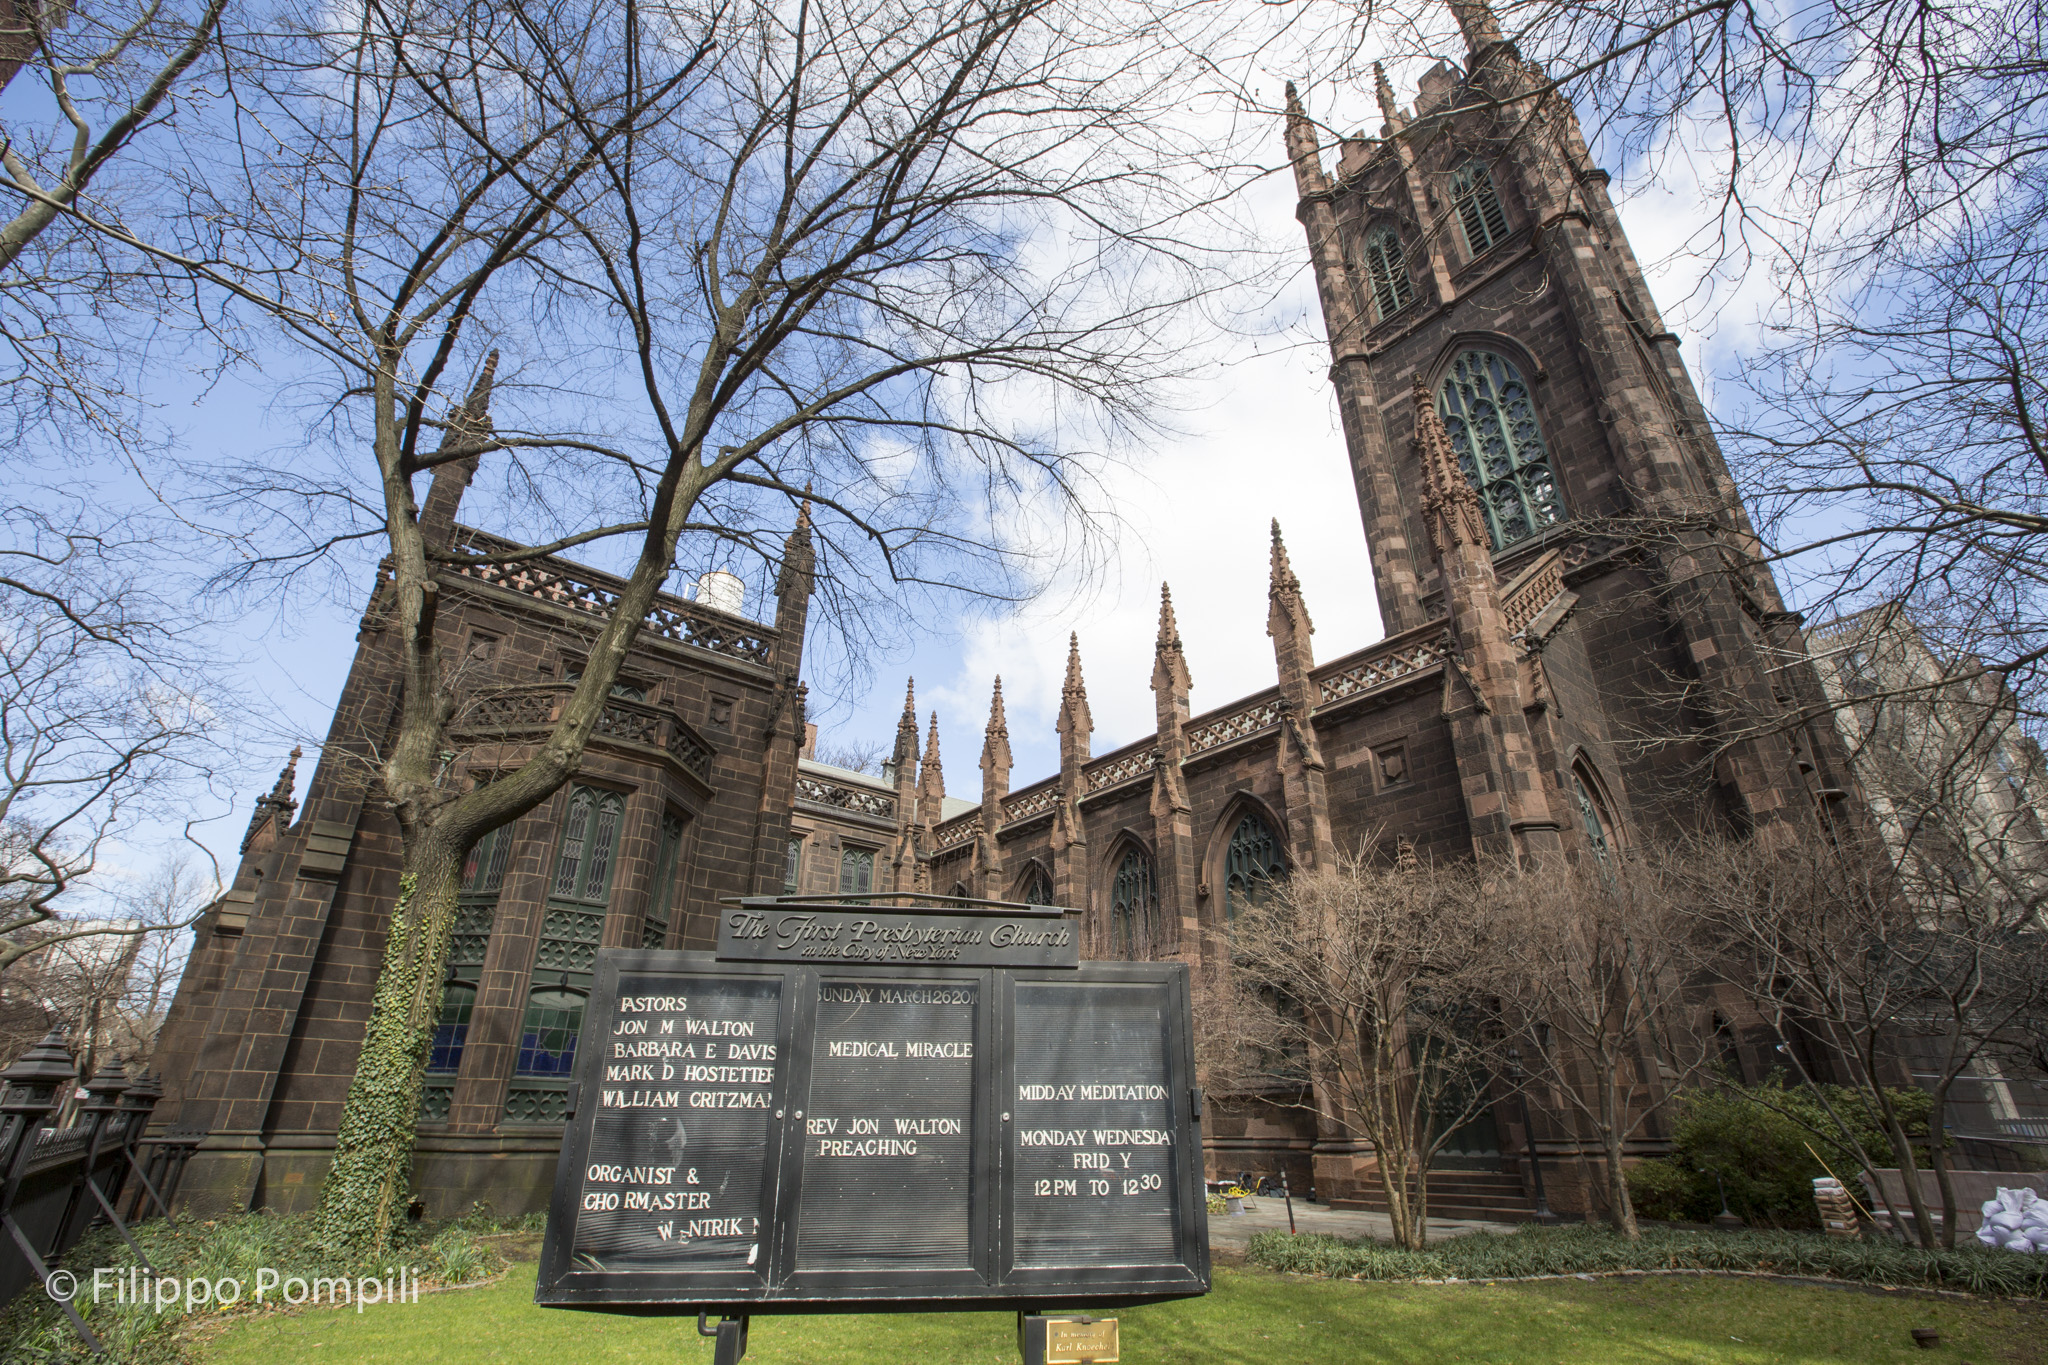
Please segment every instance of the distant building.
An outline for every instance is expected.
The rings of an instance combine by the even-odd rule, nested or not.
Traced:
[[[1899,604],[1885,604],[1811,627],[1805,634],[1870,817],[1904,876],[1905,885],[1934,911],[1964,898],[1977,902],[1972,911],[2046,931],[2038,909],[2048,898],[2048,767],[2013,694],[1974,658],[1944,656]],[[2048,1146],[2048,1086],[2007,1076],[1996,1059],[1985,1058],[1952,1089],[1950,1126],[1967,1164],[1983,1169],[2037,1169]],[[1928,1080],[1927,1057],[1938,1045],[1908,1038],[1902,1044],[1907,1067],[1916,1080]]]

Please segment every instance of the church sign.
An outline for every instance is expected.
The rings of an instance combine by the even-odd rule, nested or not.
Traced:
[[[541,1305],[708,1314],[956,1308],[1043,1311],[1120,1305],[1205,1294],[1210,1283],[1187,969],[1180,963],[1079,963],[1072,922],[1051,908],[1007,906],[960,914],[756,899],[727,910],[716,953],[613,949],[598,954],[535,1296]]]

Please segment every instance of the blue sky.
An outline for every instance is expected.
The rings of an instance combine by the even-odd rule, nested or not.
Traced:
[[[875,684],[862,695],[833,695],[813,676],[813,713],[827,741],[891,739],[908,674],[917,677],[921,727],[937,710],[953,795],[977,795],[980,740],[992,678],[1003,675],[1018,786],[1053,772],[1058,762],[1054,723],[1069,631],[1079,634],[1100,754],[1151,732],[1154,712],[1149,680],[1160,581],[1172,583],[1200,712],[1270,684],[1274,666],[1265,624],[1269,522],[1279,519],[1314,622],[1317,659],[1331,659],[1380,637],[1364,540],[1326,374],[1327,356],[1305,260],[1277,293],[1244,302],[1261,323],[1217,349],[1214,382],[1175,417],[1181,432],[1105,485],[1125,523],[1116,563],[1094,581],[1061,580],[1043,600],[996,616],[966,611],[923,621],[914,643],[870,661]],[[229,867],[254,796],[267,788],[291,744],[319,742],[346,674],[369,581],[366,570],[280,595],[256,594],[235,603],[218,630],[220,655],[233,663],[245,696],[238,710],[248,761],[217,793],[194,795],[195,832]],[[231,380],[202,391],[159,393],[159,411],[194,458],[291,451],[304,415],[269,404],[258,386]],[[1621,213],[1662,302],[1691,297],[1696,267],[1682,247],[1706,215],[1683,161],[1664,165],[1667,178],[1625,197]],[[1725,361],[1740,349],[1743,320],[1765,305],[1744,286],[1714,299],[1717,310],[1675,308],[1671,317],[1704,388],[1698,360]],[[1276,172],[1251,189],[1248,213],[1274,248],[1302,255],[1291,178]],[[1308,90],[1312,114],[1332,127],[1377,125],[1369,89]],[[125,870],[146,870],[175,836],[162,825],[137,832],[118,857]],[[748,599],[749,615],[770,613],[757,584]],[[1270,156],[1278,164],[1280,126],[1275,119]],[[1259,98],[1279,103],[1278,81]]]

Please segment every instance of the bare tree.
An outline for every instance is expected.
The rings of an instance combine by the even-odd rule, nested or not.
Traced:
[[[1427,1241],[1427,1177],[1455,1131],[1495,1104],[1505,1076],[1508,1038],[1494,1013],[1506,949],[1482,911],[1479,878],[1471,864],[1419,864],[1411,854],[1391,864],[1349,854],[1329,868],[1297,873],[1238,915],[1232,927],[1230,1009],[1201,1023],[1203,1032],[1236,1025],[1232,1060],[1211,1062],[1238,1089],[1312,1086],[1312,1104],[1326,1130],[1369,1140],[1398,1245],[1420,1249]]]
[[[163,331],[203,321],[165,305],[182,283],[151,262],[81,227],[71,213],[82,208],[113,221],[147,222],[150,176],[122,180],[118,168],[136,140],[170,119],[219,30],[228,0],[85,0],[16,0],[0,23],[0,87],[13,83],[5,127],[0,129],[0,187],[8,191],[8,207],[0,212],[0,343],[12,360],[0,407],[14,418],[16,443],[61,445],[74,483],[79,453],[90,436],[111,437],[135,455],[137,383]]]
[[[816,757],[818,762],[855,772],[879,775],[889,752],[888,747],[874,739],[847,739],[818,747]]]
[[[1631,1239],[1639,1235],[1623,1162],[1626,1142],[1689,1082],[1699,1079],[1714,1059],[1711,1030],[1700,1028],[1697,994],[1687,988],[1697,957],[1694,913],[1679,893],[1684,880],[1681,866],[1653,852],[1649,857],[1585,861],[1530,871],[1499,867],[1490,878],[1493,934],[1516,946],[1501,985],[1509,1024],[1533,1080],[1558,1097],[1596,1136],[1604,1152],[1607,1216],[1614,1228]]]
[[[2035,907],[1956,879],[1931,897],[1910,864],[1899,864],[1881,844],[1842,837],[1833,841],[1807,840],[1768,850],[1754,844],[1701,846],[1687,884],[1716,947],[1713,960],[1777,1034],[1785,1059],[1808,1084],[1835,1078],[1847,1084],[1867,1124],[1887,1134],[1923,1246],[1953,1245],[1955,1207],[1942,1128],[1947,1100],[1955,1083],[2042,1010],[2048,955]],[[1940,1234],[1921,1190],[1914,1145],[1887,1087],[1910,1065],[1935,1098],[1928,1146],[1945,1214]],[[1853,1125],[1818,1088],[1815,1093],[1840,1129],[1840,1140],[1871,1171],[1883,1164],[1857,1141]]]
[[[236,107],[165,169],[188,202],[182,240],[150,240],[82,209],[77,221],[194,279],[307,363],[298,380],[322,410],[325,460],[225,472],[223,500],[255,512],[246,572],[289,571],[373,542],[389,568],[376,605],[402,660],[402,693],[391,737],[354,757],[401,827],[404,866],[383,968],[321,1209],[327,1234],[344,1245],[380,1245],[402,1198],[462,858],[477,838],[546,800],[574,770],[653,599],[679,558],[756,551],[785,574],[776,548],[800,502],[814,521],[821,589],[851,602],[868,583],[1014,594],[1071,546],[1015,530],[1092,524],[1091,473],[1148,419],[1153,399],[1185,368],[1186,303],[1203,285],[1201,252],[1178,230],[1209,184],[1207,148],[1166,121],[1181,79],[1156,30],[1027,0],[837,0],[792,11],[742,0],[691,5],[602,0],[567,7],[376,0],[346,12],[286,2],[258,38],[235,39]],[[461,786],[442,759],[464,687],[434,627],[444,575],[533,559],[579,545],[625,560],[617,598],[592,617],[588,661],[553,730],[526,763],[482,786]],[[458,544],[421,523],[417,479],[500,457],[539,531],[528,549]]]
[[[59,919],[59,902],[91,880],[107,840],[124,819],[164,808],[177,794],[176,784],[203,778],[219,756],[217,723],[203,675],[181,670],[176,633],[158,623],[154,602],[142,590],[78,568],[87,551],[74,538],[45,535],[0,553],[0,564],[11,571],[0,583],[0,971],[39,950],[70,941],[131,934],[104,921],[69,927]]]

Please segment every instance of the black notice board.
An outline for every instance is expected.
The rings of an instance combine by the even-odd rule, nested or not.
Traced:
[[[743,1314],[919,1308],[1110,1307],[1207,1293],[1210,1275],[1186,967],[1179,964],[1091,963],[1068,969],[759,964],[675,951],[607,950],[599,953],[535,1297],[543,1305],[636,1311]]]

